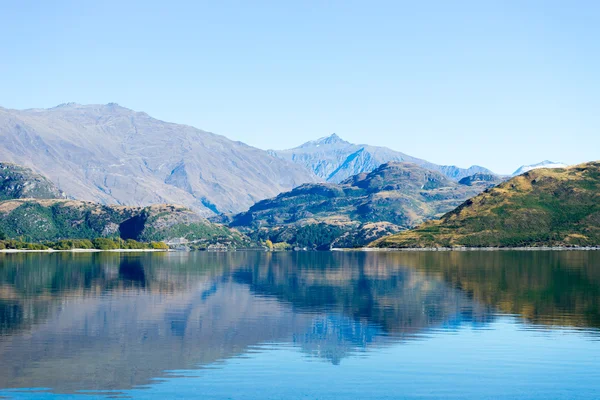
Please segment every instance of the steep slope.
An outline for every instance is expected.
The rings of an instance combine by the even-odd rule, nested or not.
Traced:
[[[543,168],[563,168],[567,167],[567,165],[562,163],[546,160],[539,163],[534,164],[530,165],[524,165],[517,169],[512,175],[512,176],[516,176],[534,169]]]
[[[15,164],[0,162],[0,201],[11,199],[30,198],[47,199],[60,198],[64,198],[64,194],[51,182],[46,178],[38,174],[34,173],[31,169],[19,166]]]
[[[26,166],[48,177],[62,190],[77,199],[103,203],[140,206],[158,203],[171,203],[182,204],[208,216],[221,212],[240,212],[257,201],[304,183],[318,181],[315,176],[301,167],[272,156],[266,152],[193,127],[160,121],[145,114],[127,109],[115,104],[101,105],[66,104],[50,109],[11,110],[0,108],[0,159]]]
[[[14,239],[22,238],[31,242],[66,239],[92,239],[103,237],[130,239],[141,241],[165,241],[182,238],[207,242],[219,242],[225,244],[242,244],[248,240],[238,232],[221,225],[213,224],[187,208],[171,205],[155,205],[147,207],[108,206],[86,201],[51,199],[19,199],[0,202],[0,236]]]
[[[434,171],[429,170],[412,163],[386,163],[370,173],[362,173],[349,178],[341,183],[306,184],[271,199],[260,201],[245,212],[234,216],[231,225],[254,229],[263,234],[259,238],[298,244],[298,235],[324,236],[329,239],[344,236],[344,245],[361,243],[365,244],[377,237],[414,226],[426,220],[442,214],[454,208],[468,198],[482,191],[485,187],[461,185]],[[305,233],[299,228],[326,224],[318,228],[305,228],[310,230]],[[309,244],[309,240],[302,244]]]
[[[270,153],[283,159],[292,161],[303,166],[313,172],[319,177],[329,182],[338,183],[349,177],[360,173],[373,171],[382,164],[389,162],[411,162],[431,170],[437,171],[454,180],[458,180],[464,177],[479,173],[493,174],[483,167],[475,166],[465,169],[454,166],[442,166],[395,151],[388,148],[366,145],[361,145],[350,143],[342,139],[337,134],[332,134],[331,136],[308,142],[298,147],[287,150],[271,150]]]
[[[593,162],[566,168],[546,169],[535,169],[518,176],[467,201],[453,211],[448,213],[438,220],[427,222],[415,229],[386,237],[374,242],[371,247],[393,247],[391,248],[468,246],[477,247],[552,246],[600,246],[600,162]]]

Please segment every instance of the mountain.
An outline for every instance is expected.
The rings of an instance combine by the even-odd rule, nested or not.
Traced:
[[[545,169],[534,169],[486,191],[467,201],[438,220],[426,222],[415,229],[383,238],[371,244],[372,247],[396,248],[445,247],[463,246],[476,247],[563,246],[600,246],[600,161],[565,168]]]
[[[475,166],[465,169],[454,166],[442,166],[383,147],[353,144],[342,139],[335,133],[330,136],[305,143],[298,147],[287,150],[270,150],[271,154],[283,159],[288,160],[303,166],[321,178],[329,182],[338,183],[351,176],[365,172],[371,172],[382,164],[389,162],[410,162],[441,173],[450,178],[456,180],[478,173],[494,174],[490,171],[480,166]]]
[[[35,173],[31,169],[19,166],[15,164],[0,162],[0,201],[11,199],[34,198],[45,199],[64,198],[64,194],[50,181],[45,177]]]
[[[182,206],[166,204],[138,207],[104,205],[92,202],[67,199],[65,194],[57,189],[46,177],[35,173],[30,169],[13,164],[0,163],[0,239],[20,239],[34,242],[75,239],[118,238],[149,242],[184,238],[188,240],[208,244],[248,245],[248,239],[235,230],[210,222],[193,211]]]
[[[411,163],[390,162],[382,165],[370,173],[362,173],[351,177],[340,183],[305,184],[275,197],[258,202],[247,211],[234,216],[230,226],[254,229],[258,234],[258,239],[270,239],[275,242],[284,242],[311,247],[315,239],[320,237],[318,245],[326,245],[329,240],[339,240],[344,246],[368,243],[375,238],[414,226],[428,219],[441,215],[457,206],[467,199],[484,190],[488,185],[462,185],[439,173]],[[307,240],[298,240],[306,236]]]
[[[568,166],[565,164],[546,160],[539,163],[530,165],[524,165],[517,169],[512,175],[512,176],[516,176],[534,169],[543,168],[564,168]]]
[[[302,167],[270,155],[265,151],[193,127],[160,121],[142,112],[136,112],[113,103],[105,105],[82,105],[70,103],[48,109],[13,110],[0,108],[0,160],[26,166],[46,176],[62,190],[77,199],[109,204],[140,206],[158,203],[171,203],[182,204],[206,216],[224,212],[238,212],[246,209],[257,201],[274,195],[303,183],[319,181],[316,177]]]

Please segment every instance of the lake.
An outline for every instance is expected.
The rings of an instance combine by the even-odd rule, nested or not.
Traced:
[[[0,254],[0,397],[17,399],[98,398],[309,399],[597,399],[600,395],[600,252],[486,251],[478,252],[297,252],[268,253],[264,252],[119,254],[109,253]]]

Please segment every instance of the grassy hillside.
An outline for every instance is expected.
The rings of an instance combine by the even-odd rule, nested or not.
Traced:
[[[483,247],[554,246],[600,246],[600,162],[592,162],[562,169],[535,169],[490,189],[467,201],[453,211],[448,213],[438,220],[426,222],[415,229],[386,237],[371,243],[372,247],[406,248],[415,247],[445,247],[460,246]]]
[[[204,242],[208,244],[217,242],[229,245],[243,245],[249,240],[236,231],[221,225],[213,224],[184,207],[171,205],[155,205],[147,207],[106,206],[91,202],[69,200],[27,199],[0,201],[0,237],[25,240],[30,242],[53,241],[64,239],[78,239],[117,238],[148,242],[153,241],[168,241],[172,239],[183,238],[192,241]]]
[[[306,184],[273,198],[258,202],[246,212],[234,216],[231,225],[252,230],[259,239],[269,239],[275,242],[285,242],[303,247],[318,247],[331,244],[349,247],[364,245],[378,237],[412,227],[426,220],[440,216],[496,182],[477,178],[467,184],[460,184],[451,180],[440,173],[432,171],[411,163],[386,163],[370,173],[362,173],[351,177],[341,183]],[[305,240],[305,232],[309,232],[309,240]]]
[[[34,173],[31,169],[8,163],[0,163],[0,201],[11,199],[31,198],[48,199],[64,198],[63,193],[50,181],[41,175]]]

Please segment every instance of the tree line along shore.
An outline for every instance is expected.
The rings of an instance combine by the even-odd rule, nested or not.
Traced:
[[[92,240],[86,239],[69,239],[36,243],[27,242],[22,240],[6,239],[0,241],[0,251],[5,250],[41,251],[48,250],[55,250],[59,251],[72,250],[98,250],[102,251],[113,250],[169,250],[169,246],[163,242],[139,242],[131,239],[125,240],[118,238],[97,238]]]

